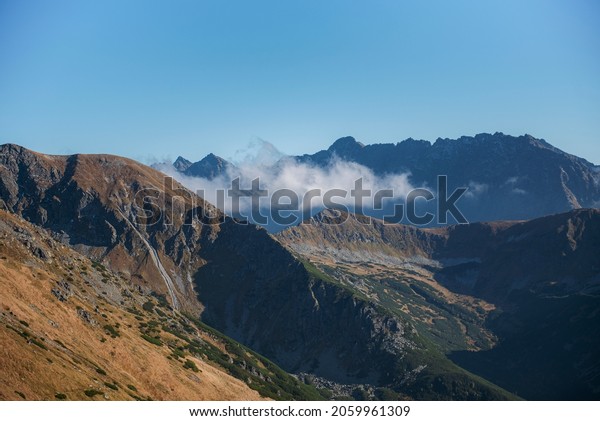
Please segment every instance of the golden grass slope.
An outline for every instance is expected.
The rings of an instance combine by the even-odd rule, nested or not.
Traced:
[[[131,400],[136,399],[173,400],[248,400],[262,399],[260,395],[243,382],[231,376],[202,356],[186,352],[183,340],[159,327],[165,324],[173,326],[182,323],[189,327],[188,334],[200,342],[207,341],[219,346],[218,341],[186,322],[185,316],[165,310],[144,311],[142,305],[149,302],[158,307],[158,301],[116,274],[109,272],[100,264],[89,260],[50,238],[46,232],[7,212],[0,212],[0,400],[52,400],[57,399],[80,400]],[[159,346],[142,337],[143,332],[161,342]]]

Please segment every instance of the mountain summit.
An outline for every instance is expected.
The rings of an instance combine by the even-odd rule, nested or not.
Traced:
[[[226,160],[212,153],[210,153],[201,160],[192,164],[182,172],[188,176],[199,177],[211,180],[221,175],[225,175],[228,169],[234,166]]]
[[[362,144],[354,139],[356,138],[349,136],[338,139],[328,148],[329,152],[335,153],[341,157],[355,153],[357,153],[365,146]]]
[[[177,171],[184,172],[192,165],[192,162],[186,159],[181,156],[179,156],[172,164],[173,166]]]

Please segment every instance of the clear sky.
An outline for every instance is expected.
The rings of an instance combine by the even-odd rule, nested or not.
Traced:
[[[592,0],[396,1],[294,1],[72,0],[0,0],[0,143],[12,142],[46,153],[102,152],[123,155],[148,162],[183,155],[195,161],[211,151],[227,158],[257,138],[271,142],[285,153],[298,154],[326,148],[338,137],[351,134],[364,143],[395,142],[408,137],[430,139],[499,131],[516,135],[526,133],[543,138],[562,149],[600,165],[600,2]]]

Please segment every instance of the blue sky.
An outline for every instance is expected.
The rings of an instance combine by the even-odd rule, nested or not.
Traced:
[[[0,143],[13,142],[46,153],[114,153],[148,162],[183,155],[195,160],[212,151],[227,158],[256,139],[264,139],[290,155],[326,149],[337,137],[352,135],[365,143],[394,142],[410,137],[430,140],[484,132],[527,133],[544,138],[558,147],[600,165],[600,3],[595,1],[333,1],[130,1],[0,0]]]

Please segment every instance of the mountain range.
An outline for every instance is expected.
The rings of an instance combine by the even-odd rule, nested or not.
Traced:
[[[322,169],[330,168],[335,162],[341,161],[359,164],[381,177],[392,174],[406,174],[411,185],[416,188],[427,188],[439,197],[441,193],[437,189],[437,176],[446,174],[448,181],[448,192],[461,187],[468,189],[459,201],[459,209],[469,222],[530,219],[573,209],[596,207],[600,206],[600,168],[584,159],[564,152],[543,140],[526,135],[516,137],[499,133],[490,134],[482,133],[472,137],[464,136],[457,139],[437,139],[434,143],[410,138],[398,143],[364,145],[351,137],[344,137],[337,140],[326,150],[300,156],[285,157],[273,165],[272,172],[289,167],[289,160]],[[181,167],[179,163],[188,161],[181,157],[173,164],[183,175],[211,180],[219,176],[226,176],[230,180],[240,175],[234,164],[211,154],[198,162]],[[428,212],[436,213],[433,203],[422,205],[421,213]],[[370,216],[381,217],[381,214],[367,207],[361,211]]]
[[[233,398],[254,399],[597,399],[600,393],[598,322],[600,267],[600,212],[595,208],[598,198],[598,167],[527,136],[517,138],[496,134],[427,143],[408,140],[395,145],[364,146],[350,138],[339,139],[329,150],[293,159],[324,167],[335,156],[369,166],[375,173],[410,172],[413,184],[429,183],[433,171],[447,170],[450,180],[500,186],[500,181],[516,177],[510,187],[527,191],[535,203],[505,219],[524,219],[530,213],[549,215],[529,221],[489,222],[429,228],[387,223],[362,215],[326,209],[303,223],[274,235],[259,226],[239,223],[163,173],[129,159],[108,155],[49,156],[14,145],[0,146],[0,209],[2,214],[0,256],[2,299],[0,338],[4,346],[0,395],[4,399],[195,399]],[[179,157],[175,164],[178,171],[210,179],[235,167],[212,154],[196,164]],[[466,168],[465,159],[483,154],[488,144],[488,161]],[[497,209],[481,215],[512,212],[500,203]],[[484,189],[480,200],[491,200],[492,193]]]

